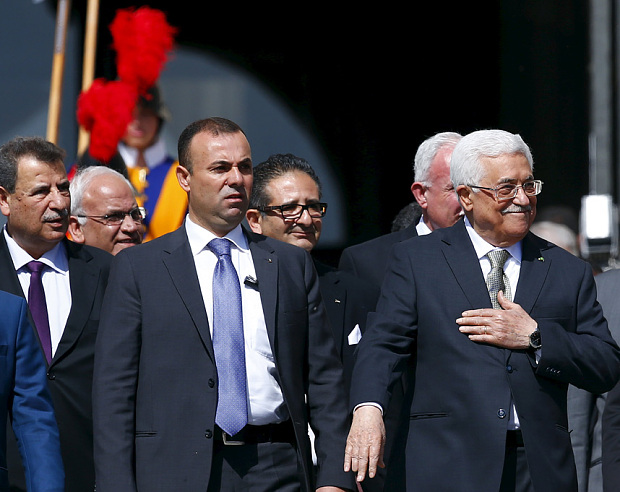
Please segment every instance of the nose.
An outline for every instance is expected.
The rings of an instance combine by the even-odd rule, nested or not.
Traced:
[[[49,194],[49,208],[57,210],[70,208],[70,198],[67,193],[57,189],[52,189]]]
[[[513,200],[514,203],[525,205],[528,205],[530,201],[530,197],[526,194],[522,186],[518,186],[516,195]]]
[[[310,215],[309,211],[305,208],[302,212],[301,216],[296,220],[296,223],[304,225],[309,226],[313,224],[313,219]]]
[[[242,183],[243,179],[243,176],[238,167],[234,166],[233,166],[228,173],[226,183],[227,181],[228,186],[233,187],[238,185]]]
[[[121,230],[124,232],[129,233],[134,232],[139,229],[140,224],[133,219],[131,217],[128,213],[124,218],[121,224]]]

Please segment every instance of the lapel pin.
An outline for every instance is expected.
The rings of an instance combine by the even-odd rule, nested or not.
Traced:
[[[544,262],[544,260],[545,262],[544,257],[543,258],[542,256],[538,258],[538,261]]]
[[[339,304],[341,301],[339,299],[335,298],[334,301],[334,302]]]

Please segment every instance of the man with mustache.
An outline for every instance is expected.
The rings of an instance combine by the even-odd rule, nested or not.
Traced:
[[[70,191],[71,195],[71,215],[69,225],[69,232],[73,241],[102,249],[114,255],[125,248],[133,246],[141,243],[144,231],[143,221],[146,215],[146,210],[138,206],[131,183],[118,172],[105,166],[93,166],[80,169],[71,181]]]
[[[520,136],[499,130],[483,130],[464,136],[453,150],[450,176],[466,216],[464,220],[428,235],[403,242],[394,246],[376,312],[369,315],[367,330],[358,348],[351,393],[353,420],[345,452],[344,469],[356,471],[358,481],[375,474],[382,461],[382,448],[385,437],[381,411],[388,404],[391,390],[412,354],[416,354],[408,439],[406,449],[406,491],[577,491],[577,480],[567,420],[567,388],[569,383],[596,393],[611,389],[620,377],[620,350],[611,336],[596,295],[592,269],[586,262],[529,232],[542,183],[534,178],[531,152]]]
[[[65,491],[81,492],[94,489],[93,438],[91,408],[91,394],[94,348],[102,300],[112,255],[99,249],[77,244],[66,239],[69,218],[70,200],[69,183],[63,161],[65,154],[63,150],[39,137],[18,137],[0,146],[0,210],[8,220],[0,236],[0,289],[26,298],[29,303],[30,319],[46,361],[48,385],[52,398],[59,430],[62,457],[65,467]],[[14,440],[8,444],[9,478],[12,490],[27,490]]]
[[[246,217],[252,231],[298,246],[310,252],[316,247],[321,234],[323,218],[327,211],[327,203],[321,202],[322,195],[320,179],[309,163],[304,159],[291,154],[274,154],[254,168],[254,180],[250,202]],[[372,285],[345,272],[341,272],[313,258],[319,277],[320,290],[326,305],[331,328],[334,334],[337,348],[345,370],[345,381],[348,385],[352,368],[354,350],[365,328],[367,312],[374,309],[379,291]]]

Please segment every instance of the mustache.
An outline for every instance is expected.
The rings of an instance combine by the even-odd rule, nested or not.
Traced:
[[[42,220],[45,222],[52,222],[65,218],[69,216],[69,210],[67,209],[62,209],[55,213],[48,213],[44,215],[43,214]]]
[[[532,208],[531,205],[522,206],[514,204],[511,204],[511,205],[502,211],[501,214],[504,215],[510,213],[518,213],[531,212]]]

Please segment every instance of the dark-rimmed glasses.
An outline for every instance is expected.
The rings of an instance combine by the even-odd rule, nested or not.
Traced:
[[[327,208],[327,203],[321,202],[311,203],[305,205],[297,204],[288,204],[271,206],[259,207],[256,209],[262,212],[275,211],[279,211],[283,218],[292,220],[295,219],[299,219],[302,215],[304,211],[307,211],[311,218],[321,218],[325,215]]]
[[[127,212],[119,211],[104,215],[76,215],[80,218],[87,218],[103,224],[107,226],[117,226],[122,224],[126,216],[130,216],[133,221],[140,224],[146,217],[146,209],[142,207],[136,207]]]
[[[534,196],[539,194],[542,190],[543,181],[539,180],[533,180],[523,183],[522,185],[508,184],[504,184],[495,188],[491,188],[473,185],[467,185],[471,188],[481,189],[494,192],[495,198],[499,201],[503,201],[512,199],[516,197],[519,188],[522,188],[524,192],[527,196]]]

